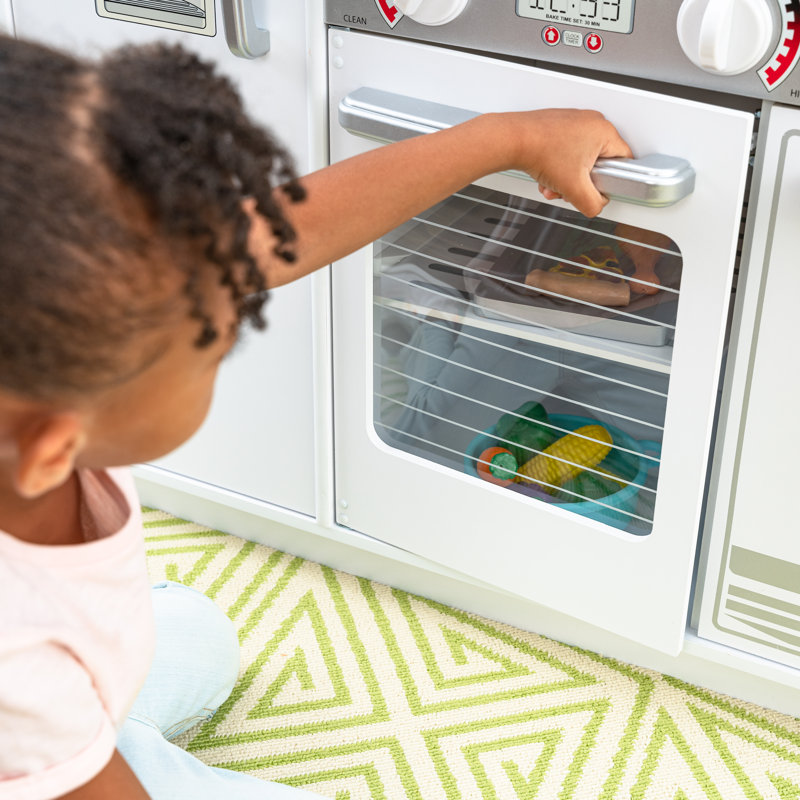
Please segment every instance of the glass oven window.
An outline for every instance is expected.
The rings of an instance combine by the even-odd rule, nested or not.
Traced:
[[[680,249],[663,234],[605,220],[588,220],[576,212],[471,185],[377,241],[374,252],[374,422],[376,433],[387,445],[521,495],[530,503],[547,503],[639,536],[650,533],[657,496],[660,456],[682,266]]]

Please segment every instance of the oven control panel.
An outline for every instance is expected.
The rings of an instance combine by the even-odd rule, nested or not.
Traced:
[[[369,31],[502,56],[517,57],[614,74],[790,104],[800,106],[800,0],[661,0],[657,4],[648,0],[325,0],[326,21],[329,25]]]

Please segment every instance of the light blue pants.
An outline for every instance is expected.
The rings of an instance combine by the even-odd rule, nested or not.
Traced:
[[[319,800],[320,796],[295,788],[261,780],[245,774],[208,766],[169,741],[199,722],[209,719],[233,689],[239,671],[239,645],[233,624],[210,599],[194,590],[172,581],[154,585],[152,593],[156,624],[156,649],[150,672],[118,737],[118,748],[153,800],[279,800]]]

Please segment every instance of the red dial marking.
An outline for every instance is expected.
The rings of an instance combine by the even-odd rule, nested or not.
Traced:
[[[396,7],[388,0],[376,0],[377,5],[382,15],[388,24],[393,27],[399,19],[400,13]]]
[[[769,92],[775,89],[788,75],[795,65],[800,54],[800,0],[789,0],[781,6],[784,37],[776,50],[766,65],[757,72]]]

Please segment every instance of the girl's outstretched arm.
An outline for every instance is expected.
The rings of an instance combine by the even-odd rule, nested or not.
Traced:
[[[302,203],[283,202],[284,210],[297,232],[297,260],[289,265],[273,255],[271,234],[264,220],[255,214],[250,243],[253,253],[266,272],[270,288],[288,283],[354,251],[484,175],[509,169],[526,170],[539,184],[540,191],[548,198],[562,197],[587,216],[596,216],[608,201],[595,188],[588,173],[600,157],[631,157],[631,151],[613,126],[599,112],[557,109],[484,115],[452,128],[388,145],[331,165],[302,179],[308,195]]]

